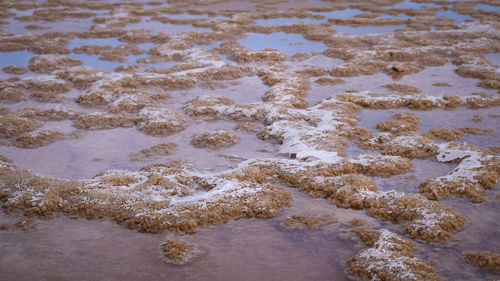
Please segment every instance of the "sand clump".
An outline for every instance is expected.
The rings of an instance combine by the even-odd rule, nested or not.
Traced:
[[[202,134],[193,136],[191,142],[194,147],[199,148],[203,148],[212,150],[215,149],[219,149],[229,147],[235,145],[239,141],[239,137],[235,134],[227,130],[223,129],[207,132]]]
[[[204,252],[195,244],[179,240],[169,239],[162,243],[161,246],[162,256],[166,262],[177,265],[183,265],[190,262],[202,254]]]
[[[164,143],[158,144],[148,148],[143,149],[136,153],[131,153],[130,152],[129,157],[131,161],[153,161],[159,159],[163,157],[171,154],[175,151],[177,147],[177,143],[168,142],[170,143]]]
[[[500,254],[488,251],[483,251],[479,252],[470,252],[465,254],[464,256],[468,262],[469,262],[475,265],[489,270],[492,271],[500,272]]]
[[[347,271],[349,275],[359,280],[442,280],[435,272],[434,267],[422,259],[415,257],[416,248],[413,242],[385,229],[379,230],[375,230],[363,228],[359,228],[353,230],[368,247],[347,261]]]

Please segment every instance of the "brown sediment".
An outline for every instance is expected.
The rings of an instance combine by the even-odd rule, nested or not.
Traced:
[[[159,159],[172,153],[177,148],[177,144],[171,142],[169,143],[162,143],[157,145],[151,146],[153,147],[143,149],[136,153],[131,153],[130,152],[129,157],[131,161],[151,161]]]
[[[463,197],[475,203],[484,201],[484,194],[496,184],[497,180],[500,176],[499,159],[494,153],[485,149],[470,144],[462,143],[453,143],[438,144],[438,154],[435,158],[441,162],[451,162],[458,163],[457,167],[447,175],[423,181],[420,185],[420,189],[423,194],[430,199],[434,200],[438,200],[455,196]]]
[[[235,144],[239,141],[239,137],[235,134],[224,129],[221,129],[213,131],[207,132],[202,134],[193,136],[191,142],[193,146],[199,148],[214,149],[218,149],[222,148],[229,147]]]
[[[478,115],[474,115],[472,118],[472,121],[475,122],[480,122],[484,120],[484,116],[482,115],[476,114]]]
[[[37,126],[35,122],[29,119],[21,117],[16,116],[12,114],[7,114],[0,117],[0,137],[7,138],[20,135],[34,130]]]
[[[130,127],[134,126],[134,118],[130,115],[103,113],[96,112],[98,113],[83,114],[79,114],[74,121],[73,126],[79,129],[87,129],[91,130],[102,129],[109,129],[119,127]]]
[[[317,83],[324,86],[327,85],[334,85],[342,83],[345,83],[345,81],[339,78],[327,77],[322,77],[315,80],[315,83]]]
[[[0,197],[6,212],[21,210],[27,215],[51,216],[60,212],[72,215],[79,215],[88,219],[109,217],[129,228],[145,232],[177,231],[190,232],[201,226],[209,226],[237,218],[246,217],[268,218],[274,216],[283,208],[290,205],[291,196],[277,186],[244,180],[229,179],[224,176],[196,171],[187,166],[175,162],[169,164],[148,166],[137,172],[114,170],[100,174],[89,180],[75,182],[40,176],[28,171],[19,169],[7,163],[2,163],[0,170],[0,182],[4,188],[0,192]]]
[[[8,230],[10,227],[10,225],[8,224],[1,224],[0,226],[0,230]]]
[[[463,127],[458,129],[464,133],[478,135],[482,135],[492,133],[495,131],[493,129],[481,128],[473,127],[467,126],[469,127]]]
[[[176,240],[172,239],[168,239],[163,243],[161,245],[162,255],[165,260],[169,263],[178,265],[182,265],[192,261],[194,259],[203,253],[196,244],[189,243],[185,241]]]
[[[17,102],[21,101],[25,99],[25,95],[24,92],[19,89],[7,87],[0,90],[0,101],[9,102]]]
[[[462,138],[466,135],[465,134],[464,132],[460,130],[456,130],[445,128],[432,128],[429,132],[431,135],[435,137],[443,140],[450,141],[457,140]]]
[[[412,86],[401,84],[391,83],[393,84],[387,84],[382,86],[385,88],[405,94],[406,93],[412,94],[413,93],[421,93],[421,91],[417,88]]]
[[[179,113],[172,109],[161,108],[145,107],[139,112],[138,116],[135,121],[137,128],[142,131],[149,135],[167,135],[175,133],[184,130],[186,121],[184,117]]]
[[[436,155],[438,149],[436,144],[433,139],[423,134],[416,133],[416,134],[401,135],[396,137],[389,142],[385,142],[380,145],[381,152],[382,154],[391,155],[401,156],[409,158],[427,159]]]
[[[366,223],[363,219],[357,218],[355,218],[349,221],[349,223],[350,225],[355,226],[360,226],[366,224]]]
[[[442,280],[435,272],[435,268],[424,260],[415,257],[416,247],[413,242],[385,229],[381,230],[376,230],[364,228],[352,229],[367,246],[366,248],[347,261],[347,273],[351,276],[358,280]]]
[[[21,219],[15,223],[15,226],[20,228],[24,231],[27,231],[36,229],[37,225],[35,221],[31,218],[23,218],[25,219]]]
[[[54,102],[52,103],[58,102],[58,96],[56,93],[50,92],[33,92],[35,93],[31,93],[30,96],[29,96],[31,100],[34,100],[38,102]]]
[[[477,266],[487,269],[491,271],[495,271],[500,272],[500,254],[488,251],[483,251],[479,252],[470,252],[465,254],[464,257],[471,263]]]
[[[462,228],[465,222],[464,217],[458,214],[451,208],[430,200],[421,195],[392,191],[383,192],[378,190],[373,181],[363,174],[383,176],[387,176],[408,171],[411,167],[411,162],[407,159],[391,156],[370,157],[366,156],[361,159],[354,159],[338,164],[315,163],[308,164],[290,160],[281,162],[277,161],[251,162],[247,163],[248,167],[234,175],[239,179],[254,179],[258,182],[263,182],[268,177],[274,178],[292,187],[296,187],[306,192],[313,197],[323,197],[340,207],[358,209],[364,209],[372,216],[395,223],[400,224],[404,232],[415,238],[427,241],[437,242],[451,239],[453,233]]]
[[[452,85],[448,83],[444,82],[438,82],[431,84],[436,87],[452,87]]]
[[[28,69],[22,66],[7,66],[2,69],[5,73],[9,74],[20,75],[24,74],[29,71]]]
[[[420,122],[419,117],[411,113],[399,113],[391,116],[391,120],[376,123],[376,128],[381,131],[394,133],[397,134],[405,132],[413,132],[418,130],[418,126]]]
[[[40,131],[33,132],[16,137],[14,141],[14,145],[18,147],[25,148],[35,148],[47,145],[62,139],[65,137],[61,132],[48,130],[42,130]]]
[[[334,216],[330,214],[319,216],[319,217],[311,215],[294,215],[287,217],[283,220],[283,225],[287,227],[293,228],[298,227],[302,228],[315,229],[320,226],[332,223],[334,220]]]
[[[70,67],[82,65],[84,63],[79,59],[71,58],[50,54],[42,55],[36,56],[30,59],[29,64],[29,69],[34,72],[41,73],[49,73],[55,70],[68,68]]]
[[[369,92],[364,92],[360,93],[355,91],[345,92],[337,96],[338,99],[342,101],[348,101],[359,105],[363,107],[377,109],[402,108],[406,108],[423,110],[438,109],[451,109],[462,106],[475,109],[482,108],[486,108],[500,105],[500,98],[493,96],[486,96],[475,94],[476,95],[458,97],[460,96],[445,95],[436,97],[419,94],[380,94]]]

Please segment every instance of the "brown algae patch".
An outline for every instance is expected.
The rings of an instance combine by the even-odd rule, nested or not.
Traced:
[[[175,133],[184,130],[185,126],[186,120],[181,114],[172,109],[162,108],[145,108],[140,111],[136,120],[135,121],[138,129],[144,132],[149,135],[167,135]]]
[[[434,267],[422,259],[415,257],[416,248],[413,242],[385,229],[377,230],[359,228],[353,230],[368,247],[357,254],[357,255],[347,261],[347,271],[350,276],[354,277],[358,280],[442,280],[435,272]]]
[[[275,185],[227,178],[227,176],[196,171],[184,165],[173,163],[169,165],[154,165],[137,172],[114,170],[103,173],[89,180],[74,182],[39,176],[31,172],[19,169],[3,161],[0,171],[0,180],[3,187],[0,197],[7,212],[23,210],[25,215],[51,216],[52,214],[61,212],[71,215],[79,215],[89,219],[109,217],[129,228],[136,229],[143,232],[178,231],[193,231],[199,226],[207,226],[242,217],[256,217],[265,218],[274,216],[283,208],[290,204],[290,195]]]
[[[203,254],[203,251],[195,244],[179,240],[169,239],[162,243],[161,246],[162,256],[166,262],[173,264],[179,265],[183,265],[190,262],[199,256]]]
[[[333,215],[328,214],[321,216],[308,215],[306,214],[304,215],[292,215],[283,219],[283,225],[287,227],[293,228],[298,227],[300,228],[315,229],[323,225],[329,224],[335,221]]]
[[[420,122],[419,117],[411,113],[399,113],[391,116],[391,120],[380,122],[376,124],[376,128],[381,131],[394,133],[411,132],[416,131]]]
[[[462,143],[444,143],[438,145],[438,155],[436,155],[436,159],[441,162],[451,162],[458,163],[457,167],[447,175],[432,179],[426,180],[420,184],[421,192],[430,199],[437,200],[454,196],[452,195],[463,197],[473,202],[482,202],[484,199],[484,193],[489,189],[493,188],[500,176],[499,165],[498,163],[499,159],[493,152],[473,145]]]
[[[239,141],[239,137],[235,134],[227,130],[223,129],[207,132],[202,134],[193,136],[191,142],[194,147],[199,148],[214,149],[218,149],[222,148],[229,147],[235,144]]]
[[[488,251],[483,251],[479,252],[470,252],[465,254],[464,256],[468,262],[469,262],[475,265],[489,270],[492,271],[500,272],[500,254]]]
[[[461,130],[456,130],[445,128],[432,128],[429,132],[432,136],[436,137],[436,138],[448,141],[452,141],[460,139],[464,137],[465,133]]]
[[[143,149],[136,153],[131,153],[130,152],[129,157],[131,161],[151,161],[159,159],[172,153],[176,150],[178,144],[170,142],[168,143],[164,143],[158,144],[148,148]]]

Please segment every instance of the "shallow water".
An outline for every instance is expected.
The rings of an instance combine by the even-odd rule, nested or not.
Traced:
[[[382,33],[392,32],[398,29],[401,29],[405,27],[405,25],[389,26],[365,26],[355,27],[339,25],[333,25],[332,28],[339,32],[342,32],[351,35],[367,34]]]
[[[281,32],[269,34],[253,33],[248,33],[246,38],[239,40],[240,44],[249,49],[256,51],[260,51],[269,48],[276,49],[287,55],[293,55],[299,52],[310,53],[314,51],[316,52],[320,52],[326,49],[324,43],[306,40],[301,34],[289,34]],[[261,42],[267,42],[264,46]]]
[[[186,119],[185,130],[162,136],[150,136],[139,130],[137,123],[128,128],[116,127],[104,130],[78,130],[71,119],[56,121],[37,120],[40,126],[34,131],[49,130],[61,132],[64,138],[37,148],[19,148],[14,145],[16,136],[0,139],[0,153],[19,167],[47,176],[75,180],[84,180],[113,169],[136,171],[147,165],[180,160],[207,174],[231,171],[247,159],[291,160],[292,154],[279,152],[290,141],[302,142],[330,124],[316,125],[317,113],[311,106],[349,90],[395,93],[383,86],[394,83],[416,87],[425,95],[437,96],[446,94],[468,96],[474,93],[484,93],[494,98],[499,96],[495,84],[488,89],[479,87],[480,78],[465,78],[458,75],[452,61],[462,55],[484,56],[497,71],[500,63],[494,17],[478,12],[473,17],[452,11],[452,4],[404,1],[391,6],[362,6],[363,2],[334,4],[320,0],[263,2],[243,1],[210,1],[155,3],[140,0],[138,5],[111,0],[101,7],[86,7],[90,2],[72,3],[68,10],[96,13],[96,17],[82,18],[66,16],[55,21],[19,21],[10,16],[2,27],[1,43],[15,35],[56,31],[69,34],[49,34],[44,36],[72,38],[66,47],[71,50],[86,45],[118,47],[126,42],[147,42],[136,45],[145,52],[160,45],[178,51],[174,58],[154,57],[137,63],[138,59],[150,58],[150,54],[130,55],[125,62],[99,60],[99,55],[74,54],[61,55],[81,59],[84,65],[107,70],[102,80],[80,84],[78,78],[93,78],[94,73],[68,78],[69,91],[57,94],[56,98],[41,103],[29,95],[38,91],[49,93],[59,89],[20,82],[24,96],[21,101],[13,101],[2,91],[1,112],[34,108],[45,110],[61,105],[82,113],[107,112],[109,103],[84,106],[74,101],[84,92],[117,89],[113,101],[132,90],[171,94],[169,98],[149,100],[148,107],[174,109]],[[420,251],[415,256],[435,265],[437,273],[445,280],[478,280],[492,277],[493,273],[478,268],[463,260],[462,255],[469,251],[489,250],[500,253],[500,229],[498,184],[485,193],[486,201],[477,204],[455,197],[437,202],[453,207],[468,220],[465,227],[453,234],[451,242],[429,243],[414,239],[402,231],[402,226],[370,216],[368,211],[338,208],[328,201],[276,182],[272,181],[291,196],[291,206],[285,207],[271,219],[244,218],[208,227],[200,227],[192,234],[173,233],[147,234],[137,232],[107,220],[70,219],[63,214],[55,218],[33,218],[35,227],[24,231],[15,225],[23,216],[23,206],[10,215],[0,210],[0,225],[9,224],[9,230],[0,230],[0,275],[2,280],[255,280],[355,280],[355,276],[348,276],[346,262],[365,248],[352,234],[350,221],[355,218],[364,219],[366,227],[388,230],[416,242]],[[356,127],[376,131],[376,123],[387,120],[395,113],[411,112],[420,118],[419,131],[426,132],[433,128],[459,129],[466,126],[494,130],[484,135],[467,134],[458,141],[498,150],[500,138],[499,112],[496,106],[488,108],[420,111],[404,108],[385,110],[361,110],[358,114],[340,117],[358,118],[359,122],[334,131],[340,134]],[[375,74],[331,77],[329,71],[346,63],[356,62],[346,50],[368,54],[390,50],[407,50],[409,56],[424,50],[449,61],[444,65],[423,67],[416,73],[393,76],[384,73],[387,69],[377,69]],[[414,168],[391,177],[370,176],[379,190],[419,194],[421,181],[446,175],[457,167],[456,163],[442,163],[431,159],[411,159]],[[244,123],[226,116],[190,116],[184,109],[187,102],[198,96],[225,96],[237,104],[265,105],[269,115]],[[396,26],[338,25],[331,26],[337,33],[328,33],[328,18],[392,18],[406,20],[420,14],[420,9],[429,17],[453,19],[457,29],[440,33],[439,25],[431,32],[414,30],[411,20]],[[161,256],[160,244],[171,237],[197,244],[205,254],[182,266],[169,265]],[[190,143],[193,136],[224,128],[240,137],[236,144],[215,150],[196,148]],[[225,45],[236,41],[256,55],[240,65],[223,55],[218,56],[227,64],[223,66],[204,50],[222,51]],[[334,216],[334,221],[314,229],[285,227],[283,220],[294,215]],[[132,161],[129,155],[159,144],[176,143],[176,150],[150,160]],[[0,68],[11,65],[27,67],[34,54],[27,51],[0,53]],[[291,122],[287,139],[261,139],[266,125],[277,127],[280,121]],[[166,24],[152,20],[152,12],[158,7],[166,9],[155,16],[193,20],[207,27],[196,27],[191,24]],[[199,63],[212,65],[178,77],[161,74],[161,70],[176,66],[195,67]],[[379,156],[381,151],[359,149],[351,138],[345,152],[346,158],[356,158],[364,154]],[[14,78],[10,84],[0,84],[0,91],[15,84],[16,78],[45,77],[31,72],[19,75],[0,72],[0,79]],[[134,38],[119,40],[126,30],[147,29],[153,36],[143,33]],[[268,58],[263,50],[267,48],[278,49],[289,58]],[[136,64],[138,68],[118,74],[112,73],[116,67]],[[498,6],[479,4],[470,8],[493,12]],[[8,8],[18,16],[29,15],[38,9],[21,10]],[[298,105],[279,100],[280,96],[298,98]],[[294,126],[307,128],[311,134],[296,134]],[[321,84],[314,82],[319,78],[339,78],[344,81],[331,80]],[[324,15],[324,19],[302,18],[303,14]],[[36,42],[21,42],[25,50],[34,47]],[[91,31],[91,38],[79,38],[77,33]],[[34,23],[45,28],[30,30],[24,27]],[[126,23],[128,17],[142,19],[139,23]],[[138,111],[131,110],[125,114],[138,119]],[[319,143],[326,146],[336,141],[326,138]],[[328,47],[339,53],[328,58]],[[280,70],[277,74],[269,73],[269,66]],[[299,27],[283,26],[304,21]],[[473,122],[476,115],[484,117],[480,122]],[[391,58],[384,63],[399,62],[398,58]],[[188,52],[190,48],[202,49],[193,54]],[[249,181],[252,185],[260,186],[263,182]],[[131,80],[120,81],[128,75]],[[401,63],[413,60],[402,58]],[[474,33],[481,33],[481,41]]]

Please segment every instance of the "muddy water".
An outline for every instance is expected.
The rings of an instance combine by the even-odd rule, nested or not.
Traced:
[[[311,106],[349,90],[394,93],[385,86],[394,83],[416,87],[423,95],[436,96],[447,94],[461,96],[481,93],[498,98],[498,81],[492,73],[499,73],[498,25],[497,6],[486,4],[470,5],[471,10],[465,12],[448,3],[388,2],[380,6],[358,2],[329,3],[324,1],[191,1],[121,3],[117,1],[78,3],[36,2],[44,6],[21,8],[15,3],[2,3],[0,29],[0,67],[1,91],[15,87],[27,94],[19,101],[1,92],[0,106],[13,113],[26,108],[48,109],[63,105],[79,113],[108,112],[108,104],[82,106],[74,101],[85,91],[99,91],[106,82],[124,92],[135,87],[155,93],[169,93],[171,97],[147,106],[174,109],[186,119],[186,128],[175,133],[159,136],[146,135],[135,126],[124,128],[118,127],[102,130],[78,130],[69,118],[58,121],[35,120],[41,124],[36,130],[59,131],[64,137],[37,148],[19,148],[12,144],[19,135],[1,139],[0,154],[10,159],[14,165],[46,176],[75,180],[86,180],[99,173],[114,169],[137,171],[144,166],[180,160],[203,172],[216,173],[232,170],[247,159],[289,159],[289,155],[279,154],[281,141],[258,138],[258,132],[280,118],[302,126],[317,117],[304,116],[301,124],[285,111],[306,113],[285,103],[273,109],[271,118],[260,117],[243,124],[227,116],[189,116],[184,109],[186,102],[200,96],[224,96],[239,104],[276,106],[268,101],[275,94],[286,96],[290,92]],[[15,224],[24,218],[22,208],[11,214],[0,213],[0,224],[9,224],[9,229],[0,231],[0,280],[255,280],[348,280],[361,278],[347,274],[346,261],[366,247],[350,233],[352,219],[362,219],[367,227],[389,230],[408,239],[413,239],[398,225],[369,216],[365,210],[341,209],[324,199],[313,197],[296,189],[274,182],[292,197],[291,204],[269,219],[248,218],[197,229],[196,233],[183,235],[178,233],[145,234],[130,230],[111,221],[71,219],[63,214],[56,218],[32,218],[34,227],[23,230]],[[436,271],[444,280],[477,280],[492,277],[494,273],[479,269],[463,260],[463,253],[471,251],[500,252],[500,226],[498,188],[497,184],[485,193],[486,202],[475,204],[455,196],[438,202],[452,207],[467,220],[465,227],[454,232],[452,241],[429,243],[414,238],[420,251],[415,256],[435,265]],[[57,99],[42,103],[30,97],[37,85],[16,81],[28,77],[37,79],[44,76],[30,71],[18,74],[9,73],[8,66],[28,67],[30,59],[37,54],[53,54],[82,60],[84,65],[113,72],[119,66],[138,66],[121,74],[148,78],[162,76],[162,71],[169,69],[182,78],[192,79],[193,85],[184,85],[182,79],[136,86],[133,82],[120,86],[101,80],[89,86],[69,83],[69,91],[57,94]],[[460,141],[486,148],[498,147],[500,142],[499,107],[492,106],[487,108],[419,111],[402,108],[383,110],[362,109],[356,116],[360,122],[352,126],[376,131],[375,123],[388,120],[395,113],[411,112],[420,118],[419,131],[426,132],[433,128],[455,129],[471,127],[493,130],[483,135],[466,134]],[[419,194],[422,180],[448,175],[458,164],[443,163],[430,159],[411,159],[414,168],[391,177],[371,176],[379,190]],[[204,254],[183,266],[170,265],[161,256],[160,245],[167,237],[197,244]],[[99,55],[75,54],[74,49],[86,45],[119,47],[127,42],[134,42],[145,53],[127,56],[126,62],[101,60]],[[214,150],[192,147],[192,136],[224,128],[238,136],[239,141],[231,146]],[[293,215],[321,216],[332,215],[335,219],[315,229],[286,227],[282,222]],[[163,143],[176,143],[176,150],[153,160],[131,161],[130,154]],[[335,68],[349,64],[356,70],[364,66],[357,56],[374,63],[384,63],[371,76],[357,73],[331,74]],[[95,16],[63,16],[19,18],[38,14],[37,10],[48,7],[66,8],[71,12],[93,12]],[[481,65],[486,72],[467,70],[468,77],[460,76],[457,70],[462,56],[469,56],[464,64],[485,57],[492,65]],[[359,149],[352,138],[345,152],[348,159],[365,154],[377,156],[381,151]],[[442,66],[421,66],[417,55],[426,52],[445,59]],[[410,62],[421,67],[408,73],[388,74],[393,62]],[[179,53],[170,57],[152,56],[150,49],[159,46]],[[71,53],[53,46],[51,39],[60,37],[70,40],[65,46]],[[194,68],[192,73],[179,75],[172,67],[180,64]],[[406,19],[405,24],[373,24],[380,19]],[[415,16],[424,16],[426,27],[436,21],[435,30],[427,33]],[[154,16],[185,20],[183,24],[163,23]],[[355,19],[359,24],[331,24],[328,19],[344,20]],[[384,58],[388,50],[403,50],[400,58]],[[264,72],[270,66],[284,69],[275,77]],[[303,140],[291,126],[288,141]],[[237,42],[243,47],[234,53],[224,47]],[[335,83],[317,83],[318,78],[339,78]],[[77,68],[57,64],[57,68],[73,73]],[[204,50],[212,50],[226,65],[206,54]],[[266,54],[266,48],[279,50],[279,57]],[[16,124],[2,124],[5,131]],[[59,75],[58,70],[48,69],[52,75]],[[126,112],[137,119],[138,112]],[[322,70],[321,74],[314,73],[314,68]],[[189,53],[191,48],[203,50]],[[10,192],[0,185],[0,191]]]

